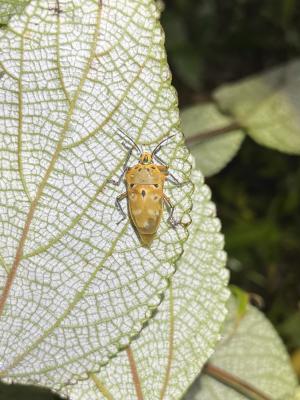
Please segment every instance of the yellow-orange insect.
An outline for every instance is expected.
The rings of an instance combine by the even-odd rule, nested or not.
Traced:
[[[127,217],[120,202],[127,197],[129,214],[132,222],[138,233],[143,245],[150,246],[158,229],[163,213],[164,204],[168,206],[169,216],[168,221],[173,228],[176,224],[173,218],[174,207],[171,203],[170,199],[164,194],[164,186],[166,178],[176,185],[180,184],[176,178],[168,172],[168,167],[157,155],[162,146],[165,142],[173,137],[173,135],[163,140],[151,153],[142,151],[138,145],[128,136],[125,133],[121,132],[127,139],[131,143],[132,147],[128,148],[127,144],[123,142],[123,145],[129,150],[122,173],[118,181],[110,181],[119,186],[125,174],[126,191],[117,197],[116,202],[116,207],[122,215],[122,219],[118,223],[122,221]],[[140,155],[138,163],[131,167],[127,165],[133,150],[136,149]],[[161,164],[154,163],[155,160]]]

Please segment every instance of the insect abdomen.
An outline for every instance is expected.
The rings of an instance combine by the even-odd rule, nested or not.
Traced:
[[[163,208],[162,193],[161,189],[157,189],[154,185],[134,185],[134,188],[128,188],[129,209],[132,220],[137,230],[140,234],[147,235],[152,235],[156,233],[160,222]]]

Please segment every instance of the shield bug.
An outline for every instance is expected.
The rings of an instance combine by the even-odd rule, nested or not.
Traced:
[[[164,192],[164,184],[167,179],[175,185],[181,184],[168,170],[168,166],[164,164],[157,154],[165,143],[175,136],[173,135],[161,141],[152,152],[145,152],[124,132],[120,131],[121,134],[117,133],[122,139],[126,139],[122,143],[128,152],[121,175],[117,181],[109,181],[116,185],[120,185],[124,178],[126,186],[126,191],[118,196],[115,203],[116,207],[123,217],[118,224],[128,217],[122,208],[121,201],[127,198],[128,209],[130,218],[138,234],[143,245],[150,246],[158,229],[163,213],[164,205],[167,205],[167,209],[169,213],[168,222],[174,228],[178,223],[173,219],[174,207],[171,201]],[[128,165],[133,150],[137,150],[139,157],[138,163],[130,167]]]

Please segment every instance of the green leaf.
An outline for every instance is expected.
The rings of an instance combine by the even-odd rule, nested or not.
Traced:
[[[284,152],[292,154],[300,154],[300,118],[299,114],[300,98],[300,61],[296,60],[267,72],[241,81],[234,84],[225,85],[216,91],[214,95],[222,110],[231,114],[248,132],[250,136],[260,144]]]
[[[230,118],[221,114],[213,103],[200,104],[184,109],[181,113],[182,128],[185,135],[187,144],[195,158],[197,168],[201,169],[202,173],[206,176],[210,176],[215,174],[225,167],[230,160],[236,155],[242,143],[245,136],[243,132],[235,126],[234,121]]]
[[[163,23],[166,33],[166,45],[168,52],[168,57],[173,68],[176,73],[176,77],[178,78],[189,87],[195,89],[199,89],[203,61],[199,56],[189,37],[185,24],[183,22],[182,15],[172,12],[172,8],[170,6],[163,15]]]
[[[236,303],[236,320],[239,322],[245,316],[248,309],[249,301],[249,294],[235,285],[230,285],[229,287],[231,292],[235,299]]]
[[[290,397],[286,398],[286,400],[300,400],[300,385],[295,391],[293,395]]]
[[[61,400],[61,397],[55,394],[48,389],[38,387],[34,386],[20,385],[14,384],[10,385],[4,384],[0,382],[0,399],[3,400]]]
[[[125,190],[124,183],[117,188],[109,180],[119,178],[128,153],[116,131],[121,129],[146,148],[152,149],[162,138],[175,134],[174,138],[165,144],[160,154],[178,180],[187,183],[179,188],[167,182],[165,191],[175,205],[174,219],[188,222],[193,188],[190,179],[191,160],[178,127],[177,97],[171,85],[161,29],[154,1],[137,0],[112,2],[93,0],[70,0],[62,2],[35,0],[30,2],[25,15],[13,18],[8,28],[0,33],[0,69],[4,73],[0,82],[0,214],[0,333],[0,377],[6,381],[37,382],[53,387],[72,381],[72,377],[93,370],[106,363],[137,334],[159,304],[180,255],[188,232],[183,224],[172,230],[167,221],[169,215],[165,211],[157,237],[150,248],[143,248],[128,218],[117,225],[121,216],[115,206],[115,198]],[[133,153],[129,164],[137,163],[137,154]]]
[[[226,315],[226,309],[225,304],[229,294],[226,288],[228,277],[228,273],[224,266],[226,258],[223,248],[223,237],[220,233],[220,222],[215,216],[215,208],[210,199],[210,190],[205,186],[199,173],[195,172],[193,176],[196,187],[193,199],[194,206],[192,214],[193,221],[189,238],[185,246],[185,252],[179,263],[177,271],[173,278],[169,289],[157,313],[140,335],[132,344],[129,350],[122,352],[97,374],[92,376],[90,380],[82,382],[69,388],[69,394],[72,400],[105,399],[115,400],[124,399],[179,399],[199,373],[204,363],[212,353],[219,336],[220,327]],[[130,362],[136,367],[136,374]],[[137,396],[137,387],[140,391]]]
[[[249,305],[247,313],[236,328],[236,321],[237,305],[232,299],[229,305],[229,314],[224,329],[223,338],[209,362],[209,364],[222,370],[236,378],[245,382],[252,387],[268,396],[273,400],[292,395],[296,386],[296,378],[291,366],[290,360],[286,350],[282,342],[274,328],[261,312]],[[222,400],[226,399],[235,400],[244,400],[248,398],[258,399],[262,397],[248,397],[241,394],[210,376],[203,374],[194,384],[186,396],[184,400]]]
[[[279,331],[282,336],[286,338],[291,347],[295,348],[300,348],[300,338],[299,334],[300,324],[300,314],[298,310],[294,310],[296,311],[289,313],[289,316],[288,316],[282,321],[278,327]]]
[[[30,0],[1,0],[0,7],[0,25],[6,25],[9,21],[12,16],[16,14],[21,14]]]

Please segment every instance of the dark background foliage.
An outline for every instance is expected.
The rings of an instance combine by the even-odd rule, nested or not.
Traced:
[[[251,139],[247,139],[235,159],[219,174],[207,180],[210,187],[222,221],[231,272],[231,282],[245,290],[259,294],[264,301],[263,310],[275,325],[291,353],[300,348],[300,171],[300,158],[280,153],[257,145]],[[290,60],[300,55],[300,3],[296,0],[166,0],[162,21],[166,34],[166,42],[169,61],[178,93],[181,107],[210,99],[212,90],[223,83],[237,80],[252,74],[264,71],[271,67]]]
[[[166,42],[169,59],[182,105],[210,95],[211,90],[222,83],[238,79],[263,70],[299,55],[300,49],[300,6],[298,0],[165,0],[165,10],[162,15],[162,23],[166,33]]]

